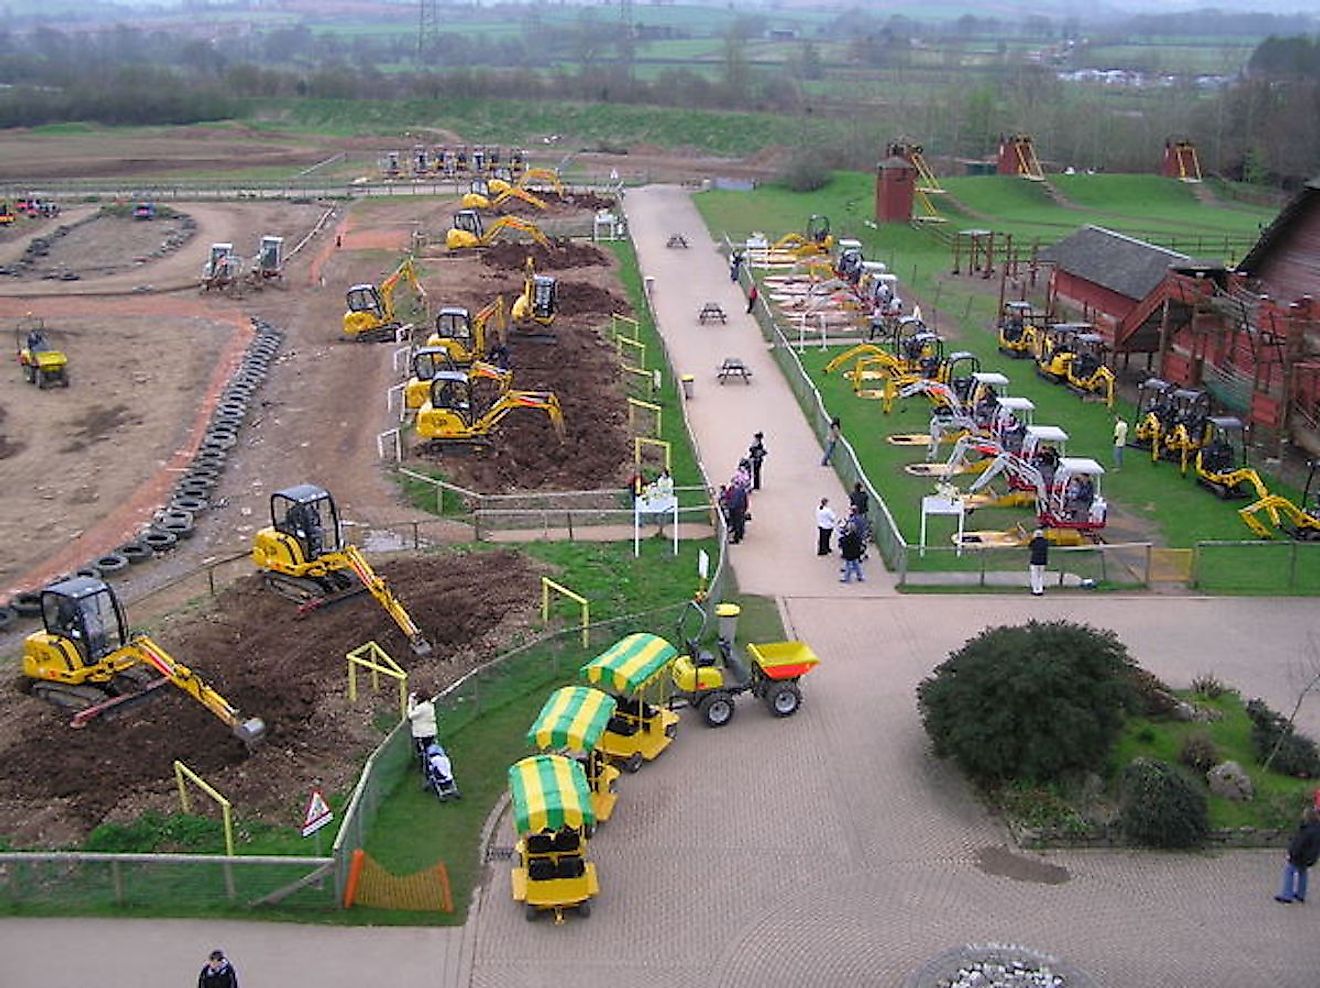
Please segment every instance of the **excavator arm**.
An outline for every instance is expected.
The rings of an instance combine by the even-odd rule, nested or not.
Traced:
[[[159,672],[162,678],[193,698],[229,727],[233,734],[250,747],[265,735],[265,724],[258,718],[243,718],[239,711],[208,683],[189,667],[175,659],[164,649],[147,635],[138,635],[132,641],[130,647],[143,664]]]
[[[873,356],[877,355],[892,356],[879,345],[872,343],[861,343],[847,349],[830,360],[824,368],[824,373],[830,373],[852,361],[868,355]]]
[[[491,408],[473,424],[473,433],[483,434],[495,427],[503,418],[516,409],[526,408],[544,411],[549,418],[561,443],[566,439],[564,419],[558,399],[554,392],[510,391],[502,395]]]
[[[503,216],[490,225],[485,232],[480,241],[483,246],[488,246],[505,230],[515,230],[526,234],[539,245],[548,249],[551,245],[549,239],[539,227],[534,224],[515,216]]]
[[[1281,521],[1280,512],[1286,513],[1295,524],[1298,516],[1305,514],[1290,501],[1278,495],[1267,495],[1256,502],[1239,510],[1239,515],[1248,528],[1259,538],[1269,540],[1274,538]],[[1274,528],[1267,527],[1258,516],[1262,512],[1266,514]]]
[[[341,554],[362,584],[389,615],[406,637],[414,653],[420,656],[430,655],[432,647],[411,618],[406,609],[389,587],[387,581],[374,570],[356,546],[350,545],[344,548]]]
[[[393,322],[395,318],[394,296],[400,281],[405,279],[424,305],[428,297],[417,276],[413,257],[409,255],[392,274],[382,281],[379,289],[385,322]]]

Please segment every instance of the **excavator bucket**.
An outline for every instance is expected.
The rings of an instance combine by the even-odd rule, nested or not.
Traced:
[[[265,724],[260,718],[252,717],[235,723],[231,732],[248,747],[252,747],[262,740],[266,732]]]

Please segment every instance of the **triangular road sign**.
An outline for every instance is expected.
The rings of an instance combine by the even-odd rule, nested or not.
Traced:
[[[307,837],[328,824],[333,820],[333,814],[320,789],[313,789],[305,814],[301,830],[302,836]]]

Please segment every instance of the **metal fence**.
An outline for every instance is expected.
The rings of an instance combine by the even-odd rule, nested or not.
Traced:
[[[189,854],[123,854],[80,852],[0,852],[0,903],[27,912],[54,914],[96,912],[130,912],[137,908],[159,910],[164,906],[176,914],[205,912],[220,907],[248,907],[277,906],[302,912],[337,909],[333,858],[315,857],[193,855]]]
[[[1312,595],[1320,592],[1320,543],[1285,541],[1281,542],[1207,541],[1197,544],[1191,565],[1190,584],[1200,590],[1243,593]]]

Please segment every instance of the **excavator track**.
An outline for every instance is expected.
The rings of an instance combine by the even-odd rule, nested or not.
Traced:
[[[75,711],[81,711],[106,701],[111,696],[108,692],[92,686],[75,685],[45,681],[31,683],[30,691],[32,695],[63,709]]]
[[[365,592],[367,588],[350,573],[340,571],[335,577],[342,577],[342,583],[338,580],[298,577],[277,573],[266,573],[265,580],[267,586],[283,597],[299,605],[299,613],[303,614],[350,598]]]
[[[380,326],[357,334],[353,339],[357,342],[371,343],[380,342],[396,342],[397,334],[402,324],[394,323]]]

